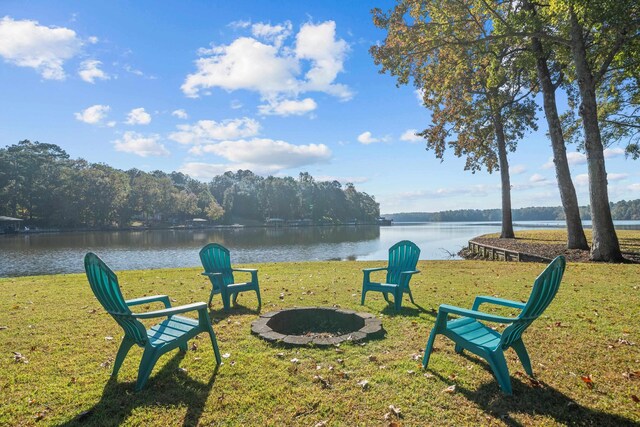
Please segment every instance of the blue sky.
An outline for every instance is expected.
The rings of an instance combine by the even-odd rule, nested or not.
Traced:
[[[393,2],[335,1],[213,1],[151,2],[23,1],[3,0],[0,11],[0,147],[26,139],[58,144],[73,157],[126,169],[181,171],[204,181],[227,170],[250,169],[262,175],[295,176],[305,170],[317,178],[354,182],[357,188],[375,196],[383,213],[500,207],[500,175],[463,171],[464,161],[448,153],[442,163],[412,134],[429,126],[429,112],[421,106],[413,86],[396,88],[393,77],[379,74],[367,49],[385,36],[372,25],[371,7],[391,8]],[[541,116],[539,132],[527,135],[510,157],[513,207],[560,205],[545,122]],[[638,163],[625,158],[620,147],[612,146],[606,151],[611,201],[640,198],[640,169]],[[586,159],[571,146],[567,148],[580,204],[588,204]]]

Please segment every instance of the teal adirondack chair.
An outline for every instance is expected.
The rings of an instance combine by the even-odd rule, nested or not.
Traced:
[[[514,349],[528,375],[533,376],[530,360],[521,335],[533,321],[540,316],[553,299],[559,288],[566,262],[564,256],[557,256],[535,280],[529,300],[525,303],[486,296],[477,296],[471,310],[448,305],[440,305],[435,324],[430,334],[423,359],[423,368],[427,367],[436,334],[443,334],[455,342],[455,351],[460,355],[465,349],[487,360],[504,394],[512,394],[512,388],[504,353],[509,347]],[[482,303],[488,303],[520,309],[520,313],[515,317],[505,317],[484,313],[478,310]],[[501,333],[484,325],[479,320],[510,325]],[[450,314],[462,316],[454,320],[447,320]]]
[[[256,292],[259,308],[261,305],[261,299],[257,273],[257,269],[240,269],[231,267],[229,250],[221,245],[216,243],[209,243],[201,249],[199,253],[201,261],[205,271],[201,274],[209,277],[212,287],[208,304],[210,305],[215,294],[221,294],[223,305],[225,310],[230,309],[230,301],[233,297],[233,304],[236,304],[238,293],[251,290]],[[235,283],[233,272],[243,272],[251,274],[251,282]]]
[[[128,300],[124,300],[118,282],[116,274],[96,255],[92,253],[87,253],[84,259],[85,271],[93,292],[103,307],[116,321],[123,328],[125,333],[115,359],[112,376],[116,377],[123,361],[132,346],[136,344],[144,349],[138,372],[136,391],[141,390],[147,381],[158,358],[163,354],[176,348],[186,353],[188,340],[202,332],[208,333],[211,340],[217,365],[221,363],[220,355],[215,334],[211,325],[207,306],[204,301],[176,307],[172,307],[168,296],[164,295],[151,296]],[[129,307],[161,301],[165,305],[165,309],[142,313],[133,313]],[[161,318],[167,318],[147,331],[139,319]],[[177,315],[180,313],[198,311],[198,320]]]
[[[370,291],[382,292],[386,301],[389,302],[388,294],[393,294],[395,310],[400,312],[403,294],[408,292],[411,302],[415,304],[409,285],[409,282],[413,274],[420,273],[416,268],[420,253],[420,250],[416,244],[407,240],[403,240],[393,245],[389,250],[389,259],[387,267],[363,269],[364,274],[361,298],[361,305],[364,304],[366,293]],[[371,282],[370,277],[371,272],[387,270],[386,281],[384,283]]]

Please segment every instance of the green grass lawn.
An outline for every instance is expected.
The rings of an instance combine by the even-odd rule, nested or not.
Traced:
[[[387,337],[361,345],[346,343],[337,348],[288,348],[264,342],[250,333],[250,323],[257,317],[255,293],[249,292],[239,297],[240,306],[225,314],[218,295],[211,313],[224,363],[217,372],[209,339],[203,335],[185,355],[174,351],[160,358],[144,391],[133,392],[141,350],[132,348],[116,380],[110,380],[111,367],[123,330],[103,311],[82,274],[0,279],[0,425],[196,425],[341,425],[525,425],[620,425],[640,423],[640,281],[640,265],[569,264],[558,295],[547,311],[524,334],[537,380],[526,378],[513,350],[506,352],[515,395],[503,396],[484,361],[473,356],[455,355],[453,343],[439,335],[428,371],[421,370],[420,360],[439,303],[470,307],[475,295],[484,294],[519,300],[527,299],[533,280],[545,265],[538,264],[466,261],[419,262],[420,273],[411,281],[417,307],[405,300],[402,312],[397,316],[377,293],[369,293],[365,306],[360,306],[361,268],[385,265],[381,262],[326,262],[258,264],[264,311],[295,306],[339,306],[380,315]],[[168,293],[176,305],[207,300],[210,287],[196,268],[119,272],[125,298]],[[390,404],[400,409],[400,416],[391,413]],[[594,386],[589,387],[582,377],[590,376]]]

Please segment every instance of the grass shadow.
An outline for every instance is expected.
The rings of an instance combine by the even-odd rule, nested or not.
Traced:
[[[516,377],[511,376],[513,395],[506,395],[502,393],[498,385],[497,381],[493,380],[482,385],[478,389],[472,390],[461,386],[450,379],[430,369],[432,374],[448,385],[456,384],[456,393],[462,394],[465,398],[474,403],[490,416],[500,420],[508,426],[513,427],[520,427],[526,425],[514,417],[517,413],[532,416],[542,416],[551,418],[560,425],[591,426],[638,426],[637,422],[623,416],[604,412],[581,405],[572,398],[541,381],[527,381],[525,376],[525,383]],[[486,368],[490,371],[489,367],[485,364]]]
[[[218,372],[218,366],[214,369],[208,382],[204,383],[192,379],[187,372],[179,369],[179,364],[186,354],[179,351],[160,370],[152,375],[144,389],[139,392],[135,392],[135,382],[120,382],[111,376],[104,388],[100,401],[91,408],[82,412],[70,420],[59,425],[66,427],[91,425],[106,426],[118,426],[124,424],[137,407],[172,407],[183,405],[187,407],[187,411],[184,417],[183,426],[193,426],[198,424]]]
[[[237,305],[232,305],[230,309],[225,311],[223,307],[216,309],[209,308],[209,314],[212,320],[215,318],[217,320],[221,320],[231,316],[232,315],[260,315],[262,306],[261,305],[254,309],[240,304],[235,304]]]
[[[423,307],[419,305],[414,303],[413,307],[409,306],[402,306],[400,311],[396,311],[393,303],[386,305],[381,312],[383,315],[393,317],[393,316],[414,317],[418,317],[422,314],[427,314],[435,318],[437,315],[437,311],[433,309],[428,310]]]

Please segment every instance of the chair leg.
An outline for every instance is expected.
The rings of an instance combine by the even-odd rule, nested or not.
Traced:
[[[394,293],[394,301],[395,311],[397,312],[401,311],[401,307],[403,294],[402,289],[398,287],[398,288]]]
[[[215,333],[212,327],[209,323],[208,328],[208,332],[211,340],[214,353],[217,366],[218,364],[219,366],[221,362],[221,358],[217,341]]]
[[[154,366],[160,355],[160,353],[155,349],[147,347],[144,352],[141,360],[139,368],[137,381],[136,386],[136,391],[140,391],[144,386],[149,378]]]
[[[512,347],[516,352],[522,364],[525,371],[529,376],[533,376],[533,373],[529,356],[525,346],[521,339],[512,344]]]
[[[223,288],[222,292],[221,290],[221,295],[223,303],[224,310],[227,311],[230,309],[230,296],[227,291],[227,290]]]
[[[464,348],[460,345],[456,344],[454,349],[456,354],[462,354],[464,350]]]
[[[511,380],[509,375],[508,368],[503,352],[500,348],[493,353],[490,353],[487,359],[497,380],[499,385],[504,393],[508,395],[512,394]]]
[[[361,305],[364,305],[366,294],[367,290],[365,289],[364,284],[362,289],[361,296]]]
[[[411,303],[415,305],[415,304],[411,291],[409,287],[407,287],[407,289],[410,299]]]
[[[185,340],[185,342],[179,345],[179,349],[182,353],[186,353],[188,350],[188,344]]]
[[[256,290],[255,290],[258,302],[258,307],[261,307],[261,297],[259,287],[256,287]]]
[[[208,307],[211,307],[212,300],[214,296],[214,290],[212,285],[212,288],[209,299],[208,303]]]
[[[430,355],[432,351],[435,338],[437,334],[437,330],[435,326],[434,326],[431,331],[429,337],[425,350],[423,358],[422,363],[423,368],[426,369],[428,365],[430,359]]]
[[[125,335],[122,341],[116,356],[112,373],[112,377],[117,377],[118,372],[131,347],[136,343]]]
[[[237,304],[237,300],[239,293],[237,292],[232,294],[232,304],[235,306]]]

